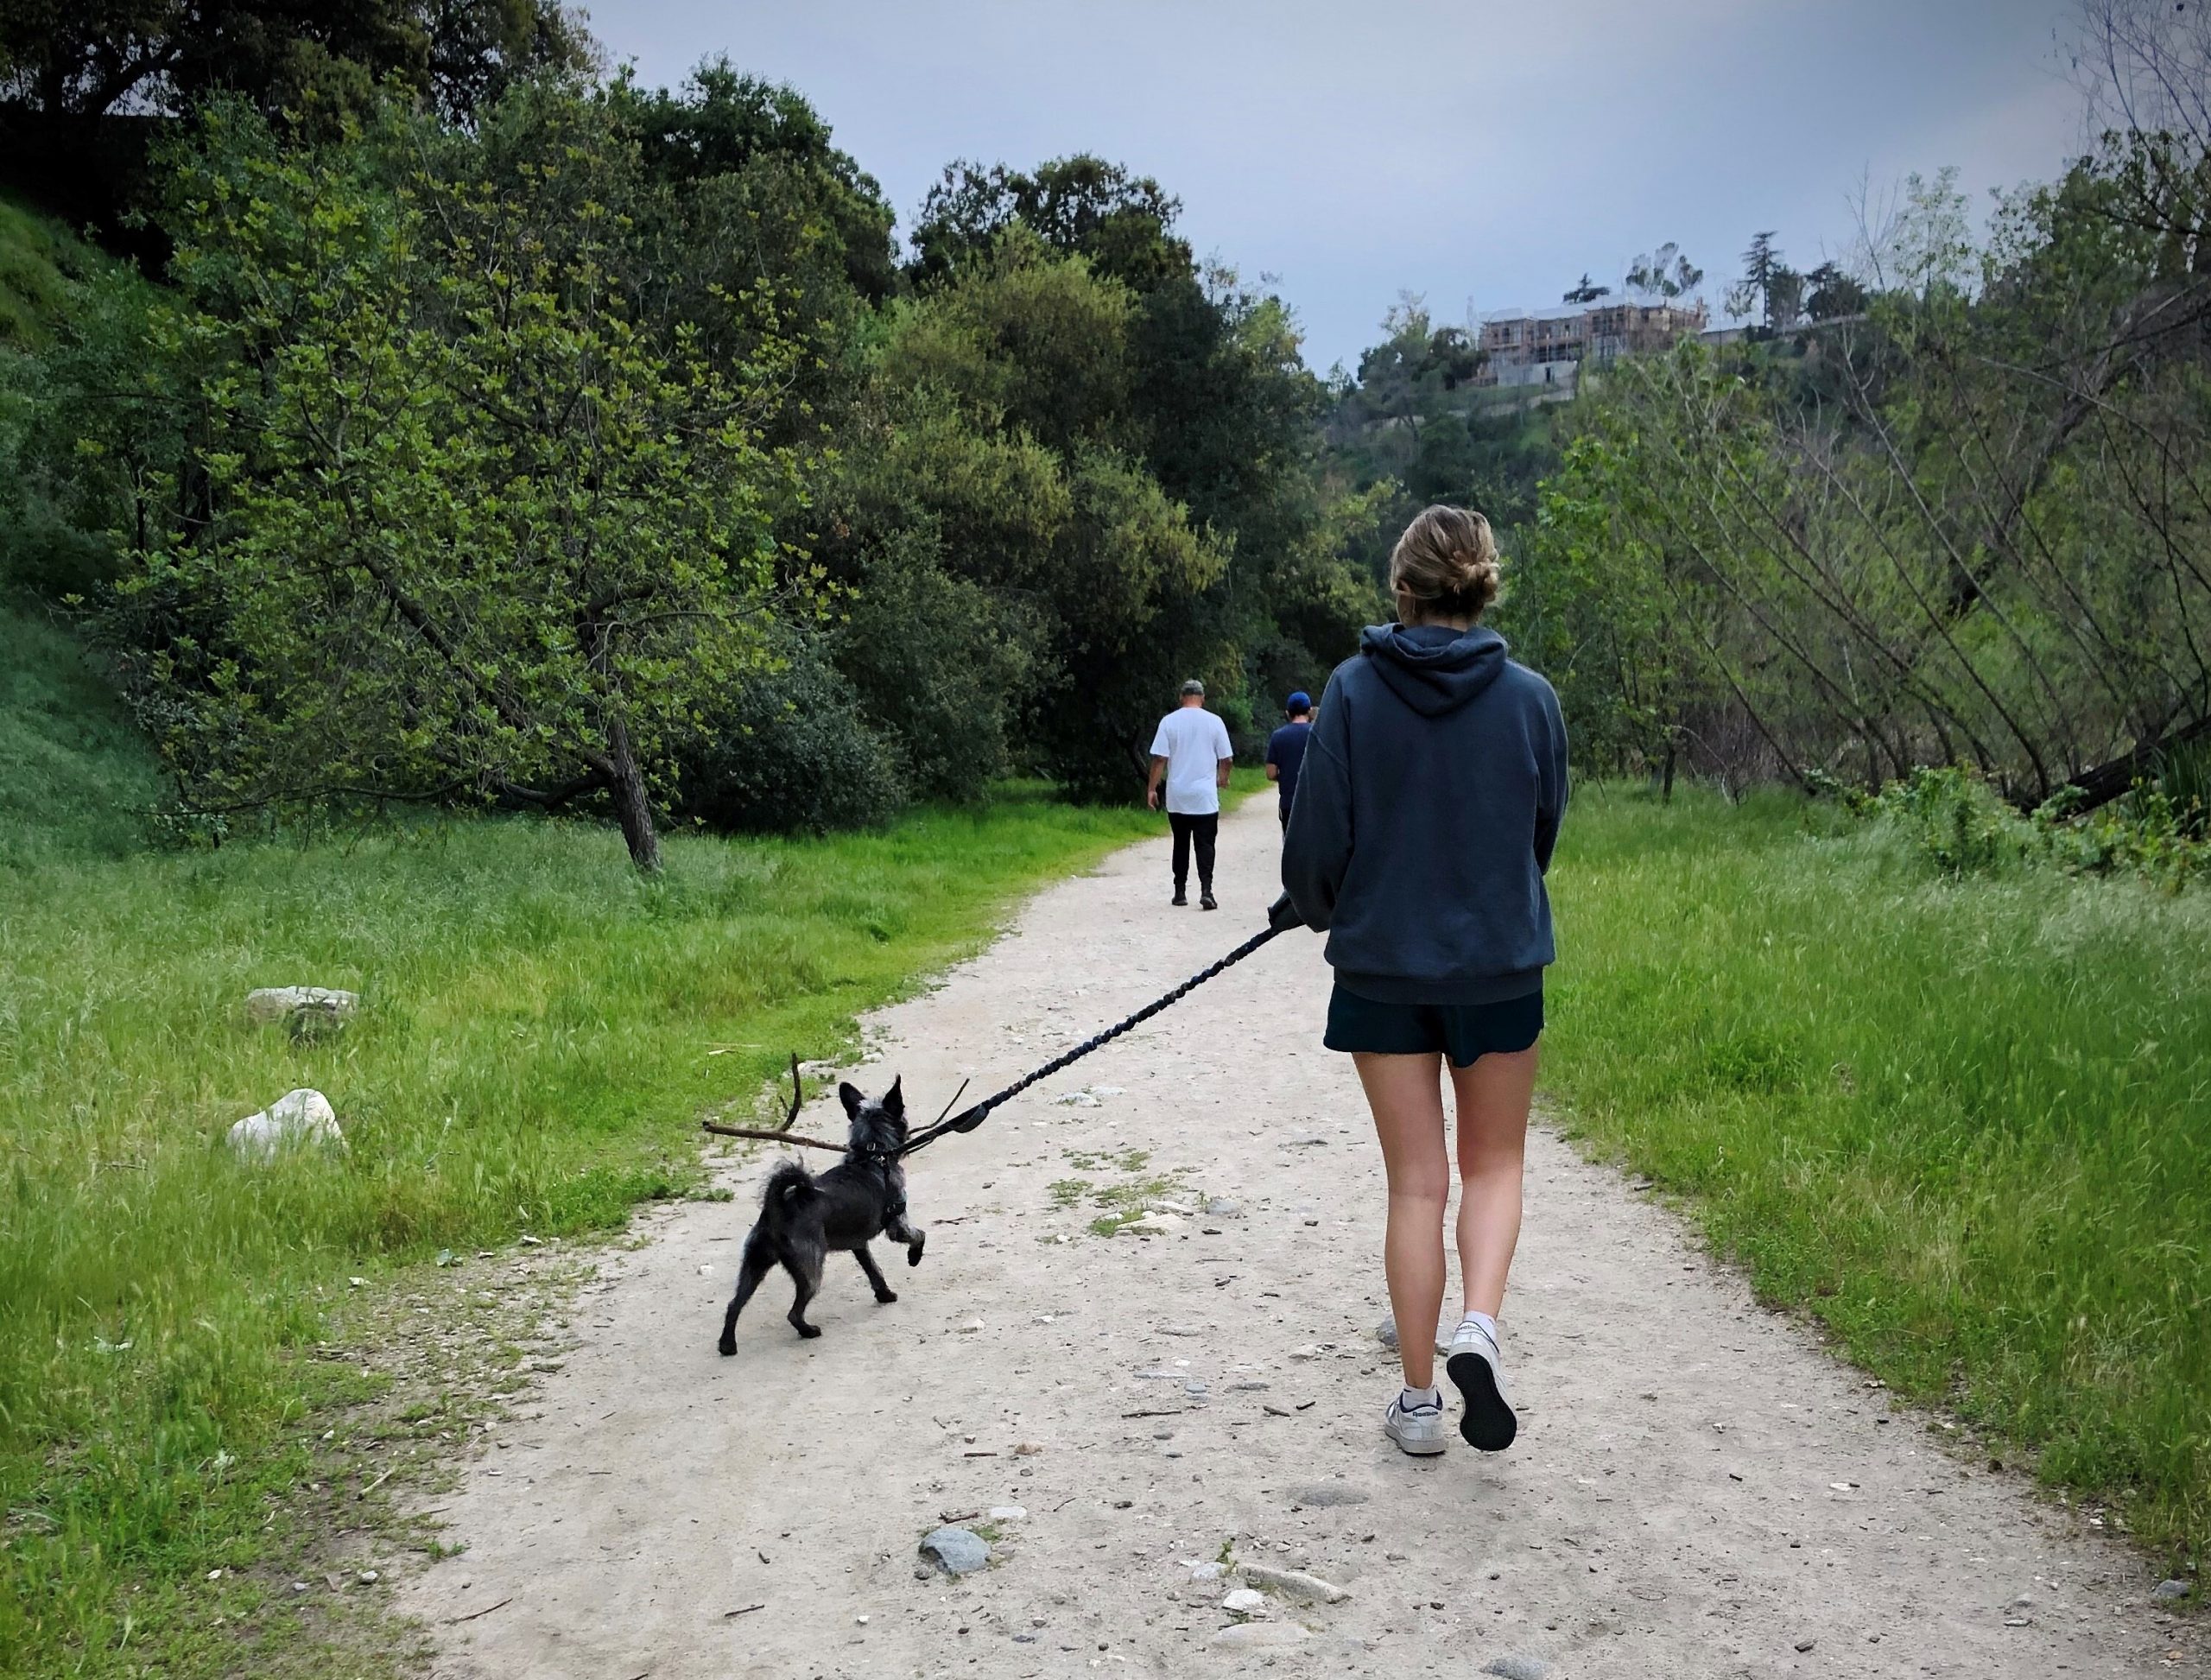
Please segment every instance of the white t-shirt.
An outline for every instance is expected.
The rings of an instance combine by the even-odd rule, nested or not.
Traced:
[[[1221,718],[1201,707],[1181,707],[1162,719],[1150,751],[1152,757],[1166,758],[1165,808],[1171,813],[1191,815],[1216,814],[1220,808],[1217,776],[1219,761],[1232,757],[1232,746]]]

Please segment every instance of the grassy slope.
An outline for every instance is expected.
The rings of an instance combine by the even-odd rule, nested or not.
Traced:
[[[38,1672],[222,1672],[238,1652],[212,1620],[269,1632],[286,1613],[261,1565],[290,1541],[268,1523],[307,1474],[325,1409],[358,1392],[358,1377],[307,1356],[347,1277],[515,1236],[617,1227],[636,1201],[694,1186],[699,1112],[757,1092],[790,1049],[820,1056],[847,1037],[855,1015],[979,945],[1010,897],[1158,825],[1137,811],[1077,810],[1016,792],[975,813],[918,812],[885,833],[801,842],[671,838],[664,879],[640,881],[610,830],[517,820],[442,822],[295,847],[271,844],[200,854],[131,853],[127,815],[154,785],[152,770],[57,632],[20,617],[3,624],[19,658],[0,693],[0,1133],[10,1151],[0,1192],[0,1645]],[[351,1135],[349,1156],[242,1171],[218,1145],[227,1123],[299,1084],[326,1091]],[[248,987],[300,981],[359,989],[364,1016],[333,1042],[302,1044],[241,1018]]]
[[[2211,896],[2041,872],[1944,884],[1878,827],[1834,831],[1833,819],[1779,798],[1733,811],[1692,795],[1666,810],[1640,795],[1601,788],[1579,801],[1555,878],[1563,960],[1553,986],[1545,1078],[1581,1132],[1685,1195],[1717,1245],[1742,1259],[1766,1296],[1815,1312],[1856,1359],[1906,1394],[1948,1404],[1995,1440],[2037,1456],[2043,1480],[2116,1507],[2143,1540],[2199,1557],[2211,1531]]]
[[[0,347],[34,349],[44,343],[67,305],[67,281],[86,277],[113,262],[48,217],[31,208],[11,194],[0,191]]]

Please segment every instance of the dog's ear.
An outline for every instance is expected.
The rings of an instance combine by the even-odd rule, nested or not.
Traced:
[[[855,1116],[865,1100],[864,1094],[848,1081],[839,1086],[839,1097],[848,1116]]]
[[[886,1113],[894,1118],[903,1118],[904,1110],[903,1093],[903,1075],[896,1079],[883,1100],[882,1106]]]

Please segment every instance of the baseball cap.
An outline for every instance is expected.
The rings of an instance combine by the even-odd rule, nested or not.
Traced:
[[[1285,703],[1285,711],[1293,713],[1301,710],[1311,710],[1310,696],[1305,691],[1300,690],[1290,693]]]

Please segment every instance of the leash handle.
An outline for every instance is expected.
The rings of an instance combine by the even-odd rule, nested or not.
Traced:
[[[903,1155],[913,1152],[948,1132],[967,1132],[975,1130],[991,1112],[1029,1088],[1127,1032],[1175,1003],[1191,991],[1257,951],[1297,921],[1275,919],[1288,903],[1287,893],[1270,911],[1270,925],[1215,963],[1137,1011],[1103,1030],[1017,1081],[946,1121],[941,1121],[908,1138],[898,1152]]]

